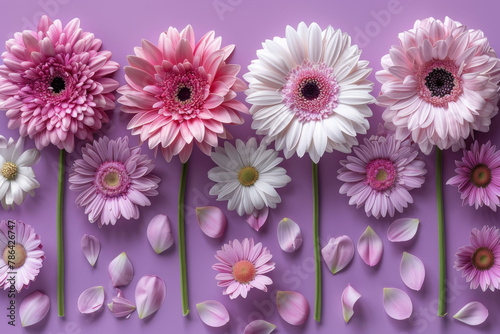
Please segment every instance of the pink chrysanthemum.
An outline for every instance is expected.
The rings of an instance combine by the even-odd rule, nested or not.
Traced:
[[[482,230],[474,229],[471,231],[470,240],[471,245],[461,247],[456,255],[457,258],[455,262],[454,268],[463,272],[463,277],[466,277],[466,281],[471,282],[470,289],[476,289],[480,286],[483,291],[490,290],[500,289],[500,263],[498,259],[500,259],[500,232],[498,228],[494,227],[484,226]]]
[[[396,139],[402,140],[410,136],[425,154],[429,154],[435,144],[442,150],[451,147],[455,150],[465,147],[464,139],[468,138],[474,130],[484,132],[488,131],[492,118],[498,111],[500,72],[500,62],[482,31],[470,29],[447,17],[444,22],[430,18],[415,22],[414,28],[399,34],[400,45],[392,47],[389,53],[382,58],[381,62],[384,69],[376,73],[377,79],[382,83],[381,94],[378,98],[378,104],[386,108],[382,116],[389,128],[396,129]]]
[[[0,287],[7,291],[13,284],[17,292],[20,292],[23,288],[27,288],[32,280],[33,282],[41,269],[43,260],[45,259],[40,237],[31,226],[20,221],[0,221]]]
[[[213,265],[212,268],[219,272],[216,277],[219,286],[224,288],[223,295],[229,295],[231,299],[237,298],[239,296],[246,298],[248,291],[254,287],[263,291],[267,291],[267,286],[273,283],[271,279],[263,275],[275,269],[275,263],[270,261],[272,257],[269,250],[260,243],[255,245],[253,239],[246,238],[241,242],[238,240],[229,241],[229,244],[224,244],[221,250],[217,251],[216,259],[220,262]]]
[[[467,202],[471,206],[475,206],[476,209],[481,206],[485,205],[489,207],[494,211],[500,206],[500,151],[496,151],[496,146],[489,141],[479,147],[479,144],[476,140],[471,146],[470,151],[464,150],[464,155],[461,161],[455,161],[456,167],[455,171],[457,175],[448,180],[447,184],[458,187],[464,206]]]
[[[386,134],[379,128],[379,135],[364,139],[364,144],[353,148],[354,156],[350,156],[340,162],[342,166],[338,171],[338,180],[345,182],[340,189],[340,193],[350,197],[349,204],[354,205],[358,208],[363,206],[368,217],[372,215],[377,218],[387,216],[394,216],[396,210],[400,212],[414,201],[409,191],[415,188],[420,188],[424,181],[426,172],[425,164],[418,156],[418,149],[415,144],[411,144],[409,139],[401,141],[396,139],[394,135]]]
[[[4,65],[0,66],[0,109],[7,109],[8,125],[10,129],[19,128],[21,137],[28,136],[35,140],[36,147],[40,150],[51,143],[69,152],[73,152],[75,138],[91,140],[93,132],[98,130],[110,120],[104,111],[115,108],[113,92],[118,86],[118,82],[108,77],[119,68],[118,62],[110,61],[111,51],[99,51],[102,42],[91,33],[82,31],[79,19],[73,19],[63,28],[59,19],[53,22],[46,16],[42,16],[37,31],[25,31],[21,33],[16,33],[14,38],[6,42],[7,51],[2,54]]]
[[[205,154],[210,155],[212,147],[217,147],[219,138],[229,138],[230,134],[223,127],[227,124],[240,124],[244,122],[239,112],[248,113],[247,107],[234,99],[236,92],[245,90],[246,85],[236,76],[240,69],[240,65],[226,64],[226,60],[234,49],[234,44],[220,49],[221,37],[214,38],[214,32],[209,32],[196,43],[193,28],[188,26],[180,32],[171,27],[160,35],[158,47],[146,40],[142,40],[142,47],[135,48],[135,56],[128,56],[130,66],[124,67],[127,84],[118,90],[123,96],[119,98],[123,112],[135,114],[128,125],[134,135],[140,135],[140,142],[148,141],[149,149],[160,147],[166,160],[170,161],[174,155],[179,154],[181,162],[186,162],[191,154],[194,142]]]
[[[105,137],[86,145],[82,150],[83,159],[79,159],[74,162],[73,171],[68,180],[71,184],[70,189],[81,192],[76,200],[76,204],[84,206],[90,222],[98,221],[99,226],[110,224],[114,225],[122,215],[125,219],[139,218],[139,206],[148,206],[152,204],[148,198],[158,194],[157,189],[160,178],[149,173],[155,168],[153,162],[145,155],[141,155],[140,147],[129,148],[128,137],[111,140]]]

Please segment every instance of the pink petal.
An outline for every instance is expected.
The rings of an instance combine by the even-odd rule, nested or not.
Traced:
[[[268,207],[264,207],[263,209],[253,213],[253,214],[249,215],[246,220],[249,225],[254,229],[257,231],[263,226],[267,219],[269,210]]]
[[[458,320],[469,325],[474,326],[481,324],[488,318],[489,313],[487,308],[483,304],[479,302],[473,301],[466,305],[456,313],[453,317]]]
[[[204,207],[196,207],[196,214],[199,225],[204,234],[212,238],[217,238],[221,237],[224,233],[227,226],[227,221],[226,217],[220,208],[212,206],[208,206]]]
[[[412,315],[413,307],[410,297],[403,291],[399,289],[395,288],[384,288],[383,293],[383,300],[384,308],[387,314],[392,318],[398,320],[403,320],[408,318]]]
[[[407,218],[398,219],[391,224],[388,230],[387,235],[389,241],[394,242],[400,242],[407,241],[413,238],[417,231],[419,223],[419,219]]]
[[[91,235],[85,234],[81,240],[81,247],[84,254],[89,263],[93,266],[94,266],[98,258],[100,251],[100,244],[98,240],[95,236]]]
[[[280,221],[277,231],[278,239],[279,243],[282,250],[289,253],[293,252],[299,248],[302,244],[302,236],[300,228],[292,219],[285,218]]]
[[[278,311],[281,317],[287,322],[292,325],[300,325],[304,323],[307,319],[309,312],[309,305],[305,297],[301,294],[297,292],[289,291],[277,291],[277,303]]]
[[[111,303],[107,304],[109,309],[116,318],[125,317],[129,318],[131,314],[136,308],[134,304],[130,301],[129,300],[124,298],[122,293],[121,290],[117,289],[117,296],[113,298]]]
[[[141,278],[137,284],[135,292],[135,297],[136,305],[138,313],[140,319],[147,317],[155,312],[160,308],[163,303],[166,296],[166,287],[164,281],[160,277],[152,275],[146,275]]]
[[[360,238],[357,245],[357,249],[360,256],[365,263],[370,266],[375,266],[380,260],[382,256],[383,250],[383,244],[381,239],[375,231],[369,226],[367,228]]]
[[[92,287],[87,289],[79,296],[78,301],[78,308],[81,313],[85,314],[89,314],[98,311],[102,306],[104,302],[104,290],[102,286]]]
[[[33,325],[43,320],[47,314],[50,308],[50,298],[46,295],[39,291],[35,291],[23,299],[20,306],[19,310],[19,314],[21,321],[22,327],[25,327]]]
[[[404,251],[400,267],[400,274],[403,281],[407,287],[413,290],[419,291],[421,288],[425,278],[425,268],[421,260],[417,257]]]
[[[361,294],[354,289],[349,283],[346,288],[344,290],[342,294],[341,299],[343,313],[344,319],[346,323],[349,322],[349,321],[354,313],[353,309],[354,305],[361,296]]]
[[[276,326],[264,320],[254,320],[245,327],[243,334],[269,334],[273,332],[276,327]]]
[[[321,251],[323,259],[332,273],[335,274],[340,271],[348,265],[352,259],[354,254],[354,245],[352,239],[344,235],[337,238],[331,238],[328,244]]]
[[[130,261],[125,252],[123,252],[111,261],[108,267],[109,276],[110,276],[112,284],[115,287],[128,285],[132,281],[134,274],[134,270],[132,265]]]
[[[196,304],[197,311],[202,321],[207,325],[211,327],[220,327],[226,324],[230,320],[229,315],[227,310],[224,305],[217,301],[210,300],[200,303]]]
[[[152,219],[148,225],[147,232],[147,237],[151,246],[157,254],[161,253],[172,246],[174,241],[173,235],[171,231],[169,219],[165,214],[159,214],[152,218]]]

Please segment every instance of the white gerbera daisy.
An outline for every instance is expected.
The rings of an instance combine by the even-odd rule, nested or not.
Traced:
[[[275,208],[277,203],[281,203],[281,198],[275,189],[283,187],[291,181],[284,168],[276,166],[284,159],[278,157],[278,153],[272,149],[266,149],[266,145],[262,143],[258,146],[255,138],[251,138],[245,143],[238,139],[235,147],[230,143],[226,141],[223,148],[217,147],[211,157],[218,166],[211,169],[208,173],[209,180],[217,182],[210,190],[210,194],[218,196],[217,200],[223,201],[228,200],[228,210],[236,210],[240,216],[253,214],[266,207]]]
[[[37,163],[40,157],[40,152],[35,149],[31,149],[24,151],[24,139],[22,136],[16,143],[12,137],[8,140],[0,135],[0,198],[3,208],[6,210],[15,204],[19,205],[23,203],[27,193],[34,197],[34,189],[39,188],[40,184],[35,178],[34,172],[31,166]]]
[[[366,79],[372,71],[368,66],[368,62],[359,60],[361,52],[356,45],[351,45],[350,35],[329,27],[324,31],[314,22],[308,28],[303,21],[295,31],[290,25],[286,29],[286,38],[276,37],[263,43],[263,49],[257,51],[257,57],[248,68],[251,71],[243,76],[249,83],[246,101],[252,104],[250,111],[253,117],[252,128],[257,130],[257,134],[266,135],[266,142],[275,141],[276,150],[284,150],[285,157],[290,158],[296,151],[300,158],[307,152],[316,164],[323,154],[335,150],[348,153],[353,145],[358,144],[356,137],[358,133],[365,134],[369,126],[367,118],[373,115],[367,104],[376,101],[370,94],[374,84]]]

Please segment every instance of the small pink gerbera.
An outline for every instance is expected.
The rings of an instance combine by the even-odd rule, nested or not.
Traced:
[[[464,206],[467,202],[471,206],[475,206],[476,209],[481,206],[485,205],[495,211],[500,204],[500,151],[496,151],[496,146],[489,141],[479,147],[479,144],[476,140],[471,146],[470,151],[464,150],[464,155],[461,161],[455,161],[456,167],[455,171],[457,175],[448,180],[447,184],[458,187]]]
[[[128,137],[112,140],[105,137],[86,145],[82,150],[83,159],[79,159],[74,162],[73,171],[68,180],[71,184],[70,189],[81,192],[76,200],[76,204],[84,206],[90,222],[98,221],[99,226],[110,224],[114,225],[122,215],[125,219],[139,218],[139,206],[148,206],[152,204],[148,198],[158,194],[157,189],[160,178],[149,173],[155,168],[153,162],[145,155],[141,155],[140,147],[128,148]]]
[[[75,136],[80,139],[92,140],[92,134],[110,120],[104,111],[115,109],[115,99],[112,93],[118,86],[118,82],[108,77],[119,68],[118,62],[110,61],[111,51],[99,51],[102,42],[91,33],[82,31],[79,19],[73,19],[63,28],[59,19],[53,22],[45,15],[40,20],[37,31],[25,31],[21,33],[16,33],[14,38],[6,42],[7,51],[2,54],[4,65],[0,65],[0,109],[7,109],[8,125],[10,129],[19,128],[21,137],[28,136],[35,141],[36,147],[40,150],[51,143],[68,152],[74,151]]]
[[[195,143],[205,154],[210,155],[212,148],[218,146],[218,139],[231,137],[223,126],[227,124],[240,124],[244,122],[239,112],[248,113],[247,107],[242,103],[234,99],[236,92],[245,90],[246,85],[236,76],[240,69],[240,65],[226,64],[226,60],[234,50],[234,44],[220,49],[221,41],[220,37],[214,38],[214,32],[209,32],[196,43],[193,28],[188,26],[180,32],[171,27],[160,35],[158,47],[146,40],[142,40],[142,47],[135,48],[135,56],[128,56],[130,66],[124,67],[127,84],[118,90],[123,96],[119,98],[123,112],[135,114],[128,125],[134,135],[139,135],[141,142],[147,141],[150,149],[160,147],[166,160],[170,161],[174,155],[178,154],[182,163],[186,162],[190,156]]]
[[[0,288],[7,290],[13,285],[18,293],[24,288],[28,287],[31,281],[34,281],[42,266],[42,261],[45,259],[40,237],[31,226],[20,221],[9,221],[0,221]]]
[[[271,279],[263,275],[275,269],[275,263],[270,261],[272,257],[269,250],[260,243],[255,245],[253,239],[246,238],[241,242],[237,240],[229,241],[229,244],[224,244],[221,250],[217,251],[216,259],[220,261],[211,267],[219,272],[216,276],[219,286],[224,288],[223,295],[229,295],[232,300],[240,296],[246,298],[248,291],[254,287],[263,291],[267,291],[267,286],[273,283]]]
[[[494,227],[484,226],[482,230],[474,229],[471,231],[470,240],[471,245],[461,247],[456,255],[457,258],[454,266],[458,271],[462,270],[467,282],[471,282],[470,289],[476,289],[480,286],[483,291],[490,290],[500,289],[500,263],[498,259],[500,259],[500,232],[498,228]]]
[[[384,218],[387,214],[392,217],[396,211],[401,212],[414,200],[408,191],[420,187],[424,182],[426,173],[425,164],[418,156],[418,149],[415,144],[411,144],[409,139],[401,141],[396,139],[394,135],[387,134],[379,127],[379,135],[364,139],[364,144],[353,148],[354,156],[350,156],[340,162],[343,167],[338,170],[338,180],[345,182],[340,189],[340,193],[350,197],[349,204],[354,205],[358,208],[363,206],[368,217],[372,215],[378,219],[381,215]]]

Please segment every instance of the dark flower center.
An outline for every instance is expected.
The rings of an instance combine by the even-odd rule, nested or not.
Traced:
[[[191,99],[192,93],[191,89],[190,88],[185,86],[182,86],[178,88],[178,91],[176,96],[179,101],[181,102],[185,102]]]
[[[425,78],[425,84],[431,93],[431,97],[443,97],[450,94],[455,86],[454,82],[454,78],[452,74],[448,71],[444,69],[440,68],[436,68],[429,73]]]
[[[246,260],[241,260],[236,263],[233,268],[233,275],[236,281],[243,284],[247,284],[253,280],[256,274],[256,269],[254,265],[250,261]]]
[[[312,100],[316,99],[320,95],[321,91],[319,87],[318,88],[318,83],[314,80],[307,80],[302,83],[301,91],[301,95],[307,100]]]
[[[492,180],[491,171],[486,164],[479,164],[474,167],[471,173],[471,181],[476,187],[480,187],[484,188],[488,186]]]
[[[27,257],[27,253],[26,250],[23,245],[17,244],[12,248],[13,247],[6,247],[4,250],[3,254],[3,258],[5,262],[5,264],[12,265],[12,267],[17,269],[18,268],[23,266],[26,261]]]
[[[55,94],[57,94],[61,92],[66,88],[66,84],[64,79],[60,77],[54,77],[51,82],[50,86]]]
[[[475,268],[482,271],[490,269],[495,263],[495,257],[493,253],[489,248],[483,247],[477,249],[472,256],[472,264],[473,264]]]

